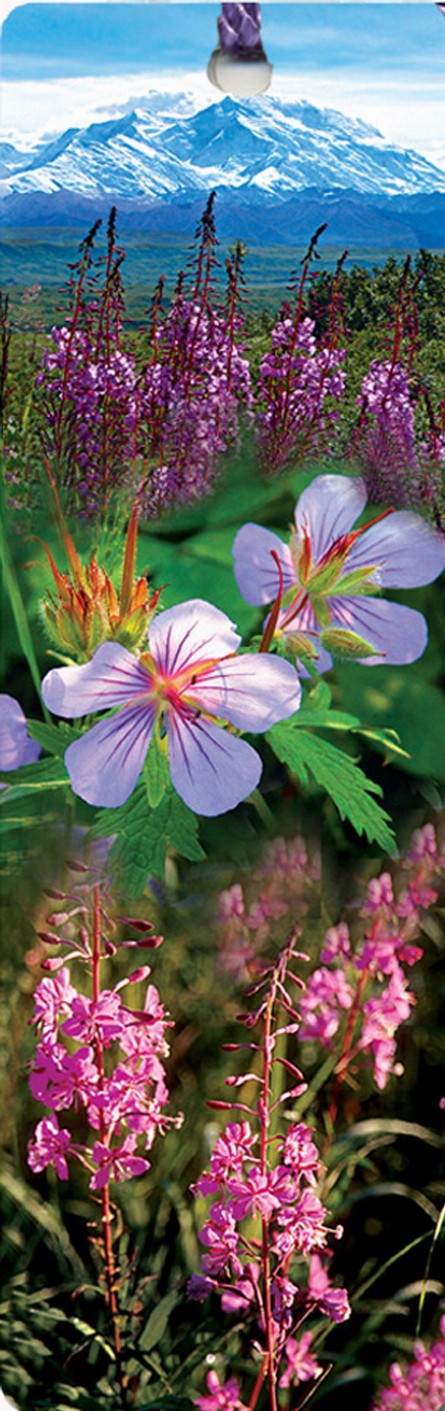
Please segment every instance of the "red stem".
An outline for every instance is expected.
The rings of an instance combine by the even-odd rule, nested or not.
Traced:
[[[117,1375],[120,1389],[122,1406],[125,1411],[129,1404],[127,1394],[126,1380],[123,1368],[122,1349],[118,1302],[116,1288],[116,1272],[113,1249],[111,1229],[112,1218],[110,1196],[109,1181],[101,1188],[101,1216],[106,1282],[116,1362]],[[97,1004],[100,993],[101,927],[101,902],[100,887],[94,887],[93,911],[93,939],[92,972],[93,1003]],[[98,1087],[99,1093],[104,1094],[105,1080],[103,1046],[100,1031],[96,1030],[94,1041],[95,1058],[99,1079]],[[99,1107],[99,1134],[101,1143],[107,1146],[107,1132],[103,1109]]]

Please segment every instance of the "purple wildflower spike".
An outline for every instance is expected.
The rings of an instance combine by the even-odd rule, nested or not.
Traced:
[[[259,525],[245,524],[237,534],[233,546],[236,582],[245,600],[258,606],[274,601],[280,592],[280,571],[273,552],[278,555],[283,576],[283,599],[276,629],[296,639],[297,659],[306,649],[320,673],[332,666],[331,649],[349,655],[349,649],[362,664],[407,664],[419,658],[427,643],[427,626],[422,613],[374,595],[383,588],[416,587],[433,581],[445,568],[445,537],[411,511],[388,511],[366,526],[353,530],[353,525],[367,504],[365,482],[336,474],[317,477],[301,494],[295,513],[295,525],[289,545]]]
[[[262,654],[235,655],[241,639],[227,616],[205,601],[193,600],[161,613],[150,625],[148,637],[149,651],[139,660],[117,643],[104,643],[86,665],[52,669],[43,682],[43,697],[48,708],[65,719],[116,706],[117,712],[101,721],[67,749],[65,760],[74,792],[91,804],[113,807],[123,804],[130,796],[142,770],[157,721],[164,732],[172,785],[187,805],[202,815],[215,816],[233,808],[257,787],[261,774],[261,759],[251,746],[220,726],[221,719],[237,729],[260,733],[297,711],[302,689],[294,668],[285,661]]]

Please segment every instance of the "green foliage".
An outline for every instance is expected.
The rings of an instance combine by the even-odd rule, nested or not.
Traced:
[[[156,807],[149,808],[145,785],[139,785],[127,803],[120,808],[101,810],[91,832],[92,838],[114,838],[109,854],[111,867],[116,866],[123,892],[129,897],[138,897],[144,892],[149,876],[164,880],[167,845],[189,860],[195,862],[200,861],[205,855],[198,839],[198,822],[194,815],[171,788],[165,792]]]
[[[306,725],[337,729],[361,731],[360,722],[355,717],[329,710],[330,691],[322,681],[297,714],[289,720],[274,726],[266,737],[277,757],[297,776],[303,786],[308,786],[311,776],[331,797],[342,819],[350,822],[360,836],[365,834],[369,842],[376,842],[392,856],[397,850],[389,816],[376,801],[374,795],[381,797],[383,792],[379,785],[368,779],[355,760],[319,735],[312,734]]]
[[[427,682],[417,666],[406,669],[383,667],[342,667],[338,671],[338,679],[342,696],[367,722],[369,735],[373,730],[376,744],[380,743],[380,732],[395,730],[400,734],[406,753],[398,760],[400,769],[416,776],[423,776],[441,782],[445,780],[445,701],[439,687]]]

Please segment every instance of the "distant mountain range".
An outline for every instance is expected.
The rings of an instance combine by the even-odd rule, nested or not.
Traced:
[[[71,128],[49,141],[41,141],[25,152],[11,142],[0,144],[0,227],[84,225],[118,203],[121,229],[181,233],[200,212],[211,189],[218,193],[218,229],[222,236],[239,237],[252,243],[293,243],[308,236],[314,224],[329,220],[329,240],[388,245],[445,244],[445,173],[416,153],[390,145],[375,128],[334,111],[320,110],[305,101],[287,103],[271,96],[239,102],[228,97],[195,112],[186,94],[171,98],[154,93],[131,111],[79,128]]]

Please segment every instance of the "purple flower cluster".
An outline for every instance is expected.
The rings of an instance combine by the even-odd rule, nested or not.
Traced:
[[[122,480],[126,464],[134,459],[137,404],[136,391],[137,374],[133,358],[120,350],[118,346],[98,347],[89,330],[79,329],[74,334],[68,325],[51,329],[53,348],[45,349],[36,384],[45,390],[48,448],[54,449],[57,459],[66,458],[68,484],[77,473],[76,488],[85,511],[92,512],[96,509],[101,479],[105,481],[107,492]],[[60,409],[63,398],[64,414],[61,420]]]
[[[170,503],[193,499],[209,490],[212,486],[219,457],[237,439],[240,405],[246,414],[251,408],[250,365],[231,335],[225,317],[197,300],[189,300],[180,293],[155,336],[155,356],[142,375],[139,392],[140,406],[139,451],[152,466],[146,493],[142,501],[145,512],[152,516]]]
[[[163,1060],[168,1052],[166,1032],[170,1024],[156,988],[151,982],[146,985],[143,1008],[125,1005],[120,992],[129,984],[146,984],[151,969],[145,964],[111,988],[99,989],[99,963],[116,950],[98,931],[105,913],[96,894],[92,941],[89,929],[89,904],[81,887],[70,910],[50,915],[48,923],[61,925],[66,936],[63,944],[70,947],[68,958],[82,963],[92,973],[92,994],[86,994],[73,984],[69,967],[56,957],[42,962],[48,973],[36,987],[33,1021],[40,1037],[29,1079],[32,1096],[50,1110],[37,1125],[29,1145],[28,1162],[36,1174],[53,1164],[60,1179],[68,1179],[68,1156],[77,1158],[89,1172],[91,1190],[102,1190],[111,1180],[121,1182],[148,1171],[150,1162],[138,1149],[142,1138],[144,1153],[150,1150],[157,1132],[163,1132],[172,1120],[163,1112],[168,1096]],[[69,1129],[59,1125],[60,1113],[84,1111],[91,1135],[85,1143],[74,1142]],[[60,940],[55,932],[40,933],[46,944]],[[156,946],[161,938],[151,937],[142,943]],[[143,937],[151,928],[143,921],[139,926]],[[76,920],[81,922],[77,936],[72,937]]]
[[[391,1073],[400,1076],[403,1067],[395,1061],[398,1029],[409,1016],[416,999],[408,987],[406,971],[422,958],[423,950],[415,943],[421,927],[422,913],[437,902],[445,859],[439,850],[433,826],[429,824],[414,834],[410,848],[403,862],[396,894],[392,877],[387,871],[370,881],[361,914],[364,932],[352,949],[348,925],[343,921],[327,931],[321,955],[321,964],[309,977],[299,1005],[302,1018],[299,1038],[313,1040],[330,1050],[337,1035],[344,1034],[342,1051],[337,1071],[341,1080],[347,1068],[361,1054],[372,1054],[375,1083],[383,1090]]]
[[[355,450],[371,499],[378,500],[387,499],[403,505],[412,503],[411,481],[418,476],[419,468],[415,432],[415,407],[410,391],[409,373],[400,362],[374,360],[363,380],[357,404],[362,414],[360,418],[360,433],[357,439]]]
[[[70,318],[62,328],[52,328],[53,347],[45,350],[37,382],[42,391],[49,454],[54,454],[58,477],[68,488],[74,505],[81,503],[83,514],[92,515],[104,509],[115,486],[132,496],[142,480],[141,508],[151,518],[173,502],[190,500],[206,493],[213,483],[220,455],[238,438],[240,406],[249,415],[251,404],[250,369],[237,341],[241,328],[240,312],[243,250],[239,244],[227,263],[228,287],[225,305],[218,306],[213,296],[213,275],[215,242],[212,194],[197,230],[196,276],[189,270],[190,289],[181,274],[169,313],[162,314],[162,279],[153,298],[148,357],[141,367],[131,352],[121,350],[122,302],[118,258],[113,272],[114,224],[111,231],[104,291],[89,303],[84,301],[86,264],[82,260]]]
[[[335,404],[342,398],[345,385],[345,372],[343,366],[346,355],[345,350],[326,344],[317,345],[314,321],[307,317],[302,318],[296,330],[290,309],[286,307],[272,331],[272,349],[261,361],[258,391],[259,410],[257,417],[261,458],[269,470],[279,470],[291,461],[301,460],[305,455],[317,453],[327,449],[329,432],[335,423],[338,413]]]
[[[390,1368],[390,1386],[380,1392],[373,1403],[372,1411],[424,1411],[424,1407],[431,1411],[441,1411],[445,1400],[445,1317],[440,1321],[440,1335],[437,1341],[428,1349],[422,1341],[417,1339],[413,1346],[414,1360],[403,1369],[398,1363],[393,1363]]]

